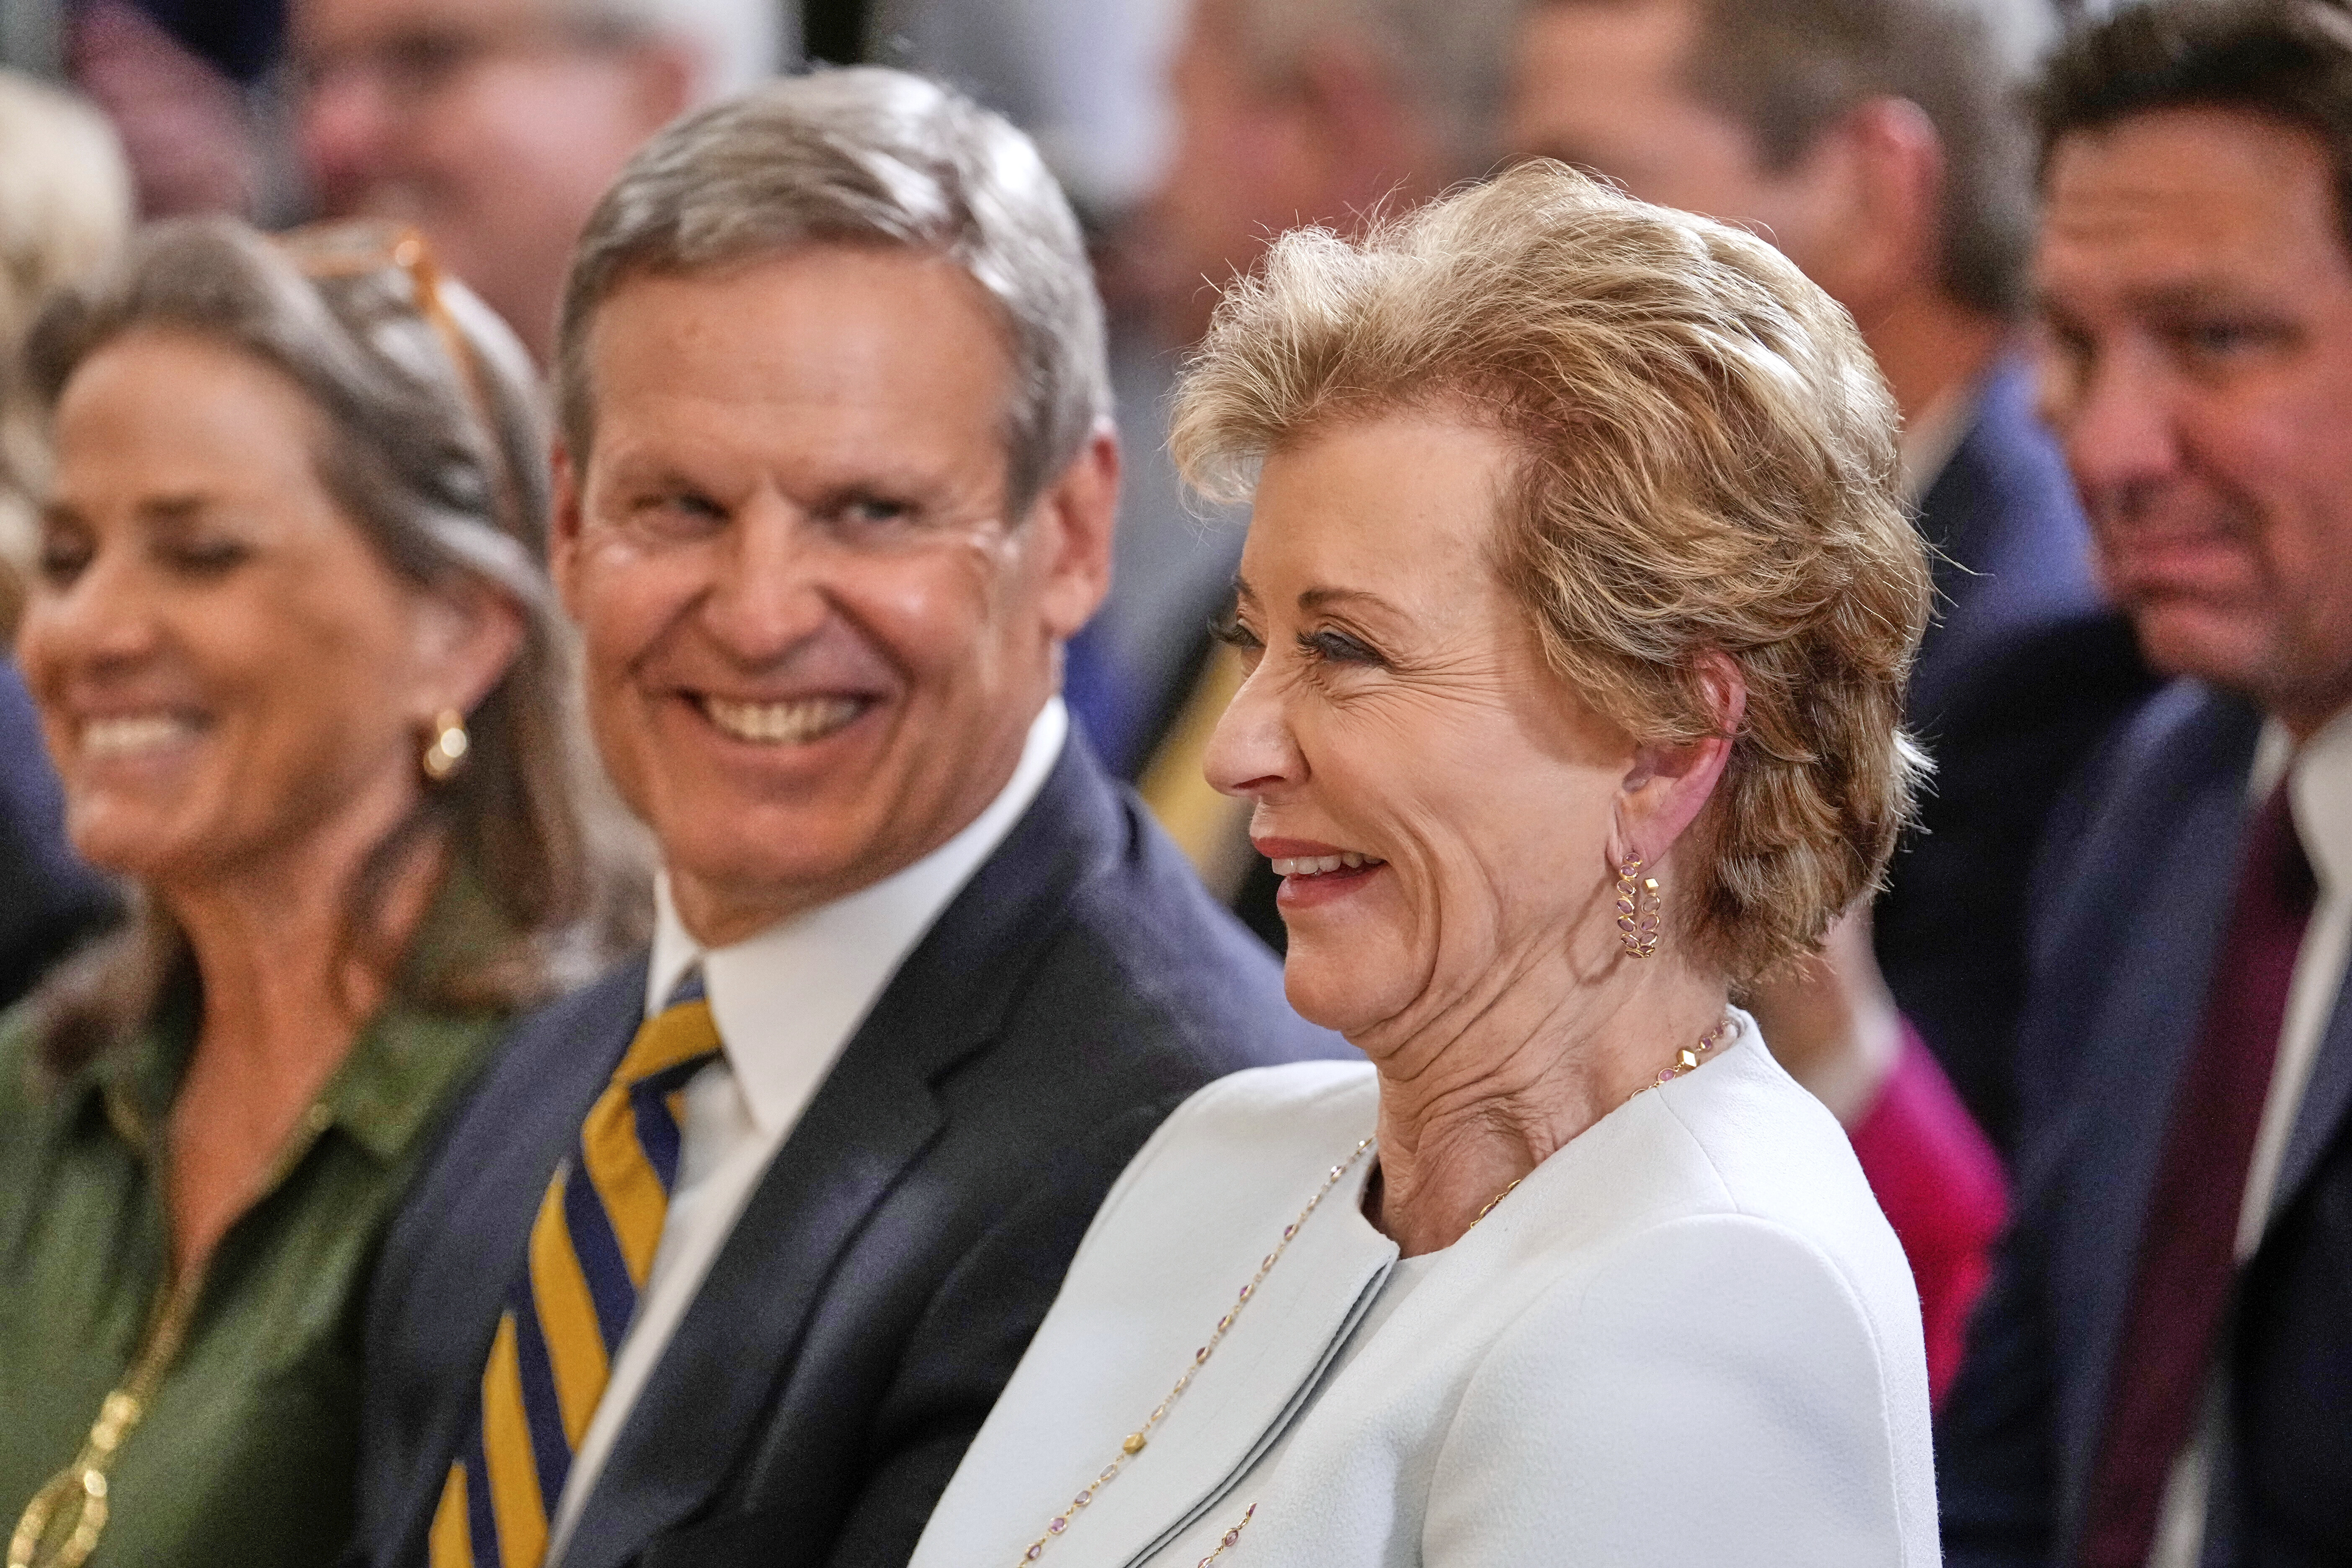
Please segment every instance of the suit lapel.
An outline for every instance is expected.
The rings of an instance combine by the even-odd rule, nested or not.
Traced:
[[[932,1083],[988,1050],[1033,963],[1058,931],[1070,890],[1118,840],[1118,802],[1081,744],[1072,742],[1022,821],[899,968],[764,1174],[641,1394],[575,1529],[562,1568],[614,1568],[732,1483],[846,1250],[872,1214],[946,1124]]]
[[[2105,1052],[2075,1074],[2068,1134],[2053,1164],[2036,1157],[2021,1182],[2031,1204],[2056,1184],[2065,1214],[2053,1304],[2074,1373],[2060,1388],[2063,1515],[2070,1530],[2079,1526],[2082,1489],[2105,1420],[2115,1359],[2131,1297],[2147,1210],[2181,1078],[2202,1022],[2214,963],[2233,893],[2246,811],[2245,778],[2259,723],[2238,705],[2210,698],[2148,764],[2164,781],[2143,784],[2152,807],[2126,824],[2122,840],[2146,859],[2119,866],[2084,910],[2096,921],[2130,910],[2131,926],[2086,956],[2090,983],[2105,988],[2105,1005],[2087,1025]],[[2135,952],[2166,953],[2166,962],[2136,965],[2126,984],[2100,972]]]

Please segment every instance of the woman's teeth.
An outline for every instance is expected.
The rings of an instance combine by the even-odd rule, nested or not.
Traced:
[[[797,744],[812,742],[839,730],[862,712],[866,704],[862,700],[848,698],[817,698],[784,702],[766,703],[732,701],[714,697],[705,697],[700,703],[707,716],[721,730],[740,740],[762,744]]]
[[[80,745],[85,755],[103,757],[122,756],[168,746],[195,733],[197,726],[189,719],[173,715],[140,715],[86,721],[80,730]]]
[[[1344,868],[1352,869],[1384,864],[1380,858],[1354,852],[1345,852],[1336,855],[1320,857],[1275,858],[1271,862],[1274,872],[1280,877],[1321,875]]]

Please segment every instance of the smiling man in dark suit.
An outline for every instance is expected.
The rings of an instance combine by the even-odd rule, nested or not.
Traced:
[[[2148,0],[2085,27],[2053,58],[2042,91],[2045,216],[2036,269],[2046,325],[2045,399],[2084,498],[2101,566],[2157,666],[2184,678],[2145,709],[2101,763],[2039,871],[2034,974],[2021,1047],[2027,1130],[2017,1217],[1937,1436],[1947,1562],[1962,1568],[2286,1568],[2352,1562],[2352,1020],[2343,986],[2352,939],[2352,14],[2335,0]]]
[[[583,636],[590,719],[606,768],[659,844],[664,870],[651,954],[521,1026],[389,1238],[369,1317],[360,1559],[373,1564],[898,1563],[1042,1316],[1091,1213],[1129,1156],[1187,1093],[1229,1070],[1336,1050],[1287,1009],[1276,964],[1202,891],[1181,859],[1091,759],[1055,695],[1062,647],[1105,591],[1117,478],[1098,308],[1076,224],[1025,137],[953,94],[901,73],[853,69],[776,85],[677,124],[637,156],[592,219],[568,285],[559,354],[562,422],[553,567]]]

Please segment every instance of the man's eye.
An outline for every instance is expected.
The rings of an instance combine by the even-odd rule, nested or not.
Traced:
[[[709,498],[697,492],[676,490],[646,493],[630,503],[627,513],[633,520],[664,533],[702,533],[726,522],[725,510]]]
[[[914,518],[917,510],[909,503],[883,496],[853,496],[840,502],[835,509],[835,515],[844,522],[857,527],[877,527],[907,521]]]
[[[2223,319],[2188,323],[2177,330],[2173,336],[2179,350],[2191,359],[2207,362],[2224,361],[2242,357],[2277,345],[2285,334],[2267,323]]]

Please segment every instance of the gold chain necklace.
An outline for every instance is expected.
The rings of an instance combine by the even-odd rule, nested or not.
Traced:
[[[1373,1144],[1374,1139],[1368,1137],[1342,1162],[1333,1166],[1327,1177],[1294,1221],[1285,1227],[1276,1247],[1265,1258],[1253,1279],[1240,1289],[1236,1304],[1219,1320],[1214,1331],[1169,1392],[1138,1429],[1124,1437],[1120,1453],[1076,1494],[1067,1510],[1053,1518],[1041,1536],[1026,1549],[1019,1562],[1023,1564],[1034,1563],[1052,1542],[1066,1531],[1077,1514],[1147,1447],[1151,1435],[1204,1366],[1305,1223],[1328,1194]],[[1239,1525],[1228,1536],[1238,1535]]]
[[[1284,1228],[1276,1247],[1266,1255],[1252,1279],[1240,1289],[1235,1305],[1219,1320],[1213,1333],[1142,1426],[1122,1441],[1120,1453],[1076,1495],[1066,1510],[1049,1521],[1045,1532],[1027,1547],[1019,1561],[1019,1568],[1036,1563],[1054,1541],[1066,1532],[1076,1518],[1148,1445],[1152,1433],[1192,1383],[1310,1215],[1370,1148],[1375,1140],[1369,1137],[1360,1142],[1345,1160],[1335,1165],[1295,1220]],[[1717,1026],[1628,1100],[1691,1071],[1738,1026],[1728,1012]],[[1236,1542],[1257,1510],[1255,1501],[1196,1567],[1207,1568]],[[1480,1210],[1468,1228],[1474,1228],[1522,1183],[1524,1176],[1509,1184]]]

